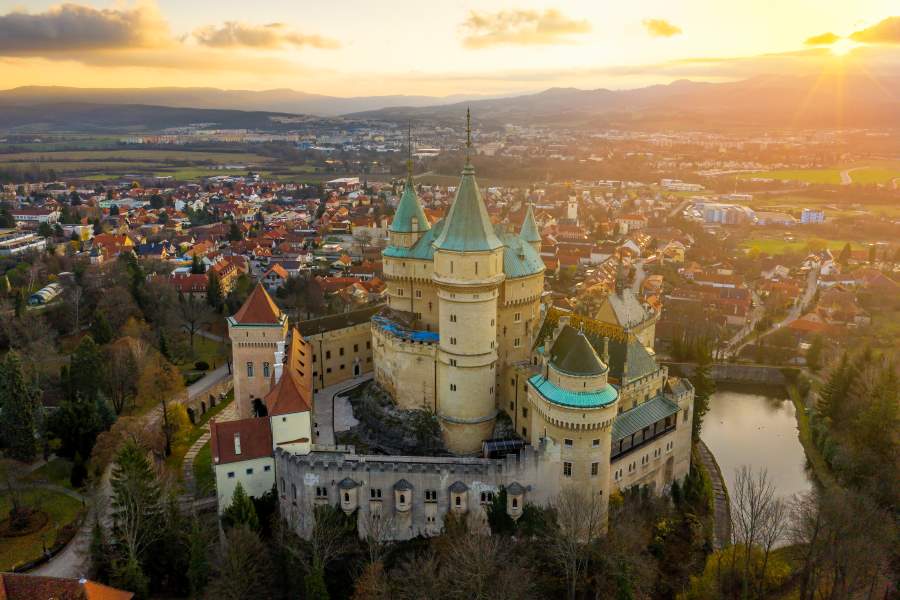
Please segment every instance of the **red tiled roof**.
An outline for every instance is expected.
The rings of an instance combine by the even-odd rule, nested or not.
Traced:
[[[288,368],[284,372],[280,380],[264,398],[270,416],[275,416],[294,413],[311,411],[311,390],[304,388],[299,379],[294,373],[292,369]]]
[[[237,420],[211,423],[211,451],[214,465],[226,464],[271,456],[273,452],[271,425],[269,418],[248,418]],[[239,435],[241,454],[235,454],[235,437]]]
[[[234,320],[241,324],[278,324],[281,320],[281,312],[264,288],[261,284],[257,284],[253,291],[242,306],[234,316]]]
[[[83,580],[49,577],[24,574],[2,573],[0,577],[0,600],[47,600],[54,599],[77,600],[130,600],[135,594],[103,585],[91,581]]]

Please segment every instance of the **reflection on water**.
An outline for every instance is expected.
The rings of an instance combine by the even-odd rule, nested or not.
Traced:
[[[709,411],[705,417],[701,436],[716,458],[729,489],[733,489],[735,470],[743,465],[749,465],[754,471],[765,467],[779,497],[786,497],[807,491],[812,487],[805,467],[806,461],[804,451],[799,441],[794,406],[790,401],[769,391],[761,393],[757,390],[751,392],[723,389],[715,393],[711,399]]]

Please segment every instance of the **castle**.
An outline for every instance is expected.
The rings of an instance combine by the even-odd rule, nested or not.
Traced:
[[[417,197],[410,172],[389,230],[389,243],[383,253],[388,299],[386,307],[305,322],[293,329],[260,285],[228,323],[233,350],[235,397],[242,420],[212,425],[212,447],[220,511],[228,505],[237,480],[254,496],[277,486],[282,514],[303,534],[308,533],[312,506],[327,503],[357,514],[361,534],[377,521],[391,525],[379,528],[379,535],[394,540],[439,533],[448,511],[485,518],[486,508],[502,488],[506,492],[508,513],[517,520],[526,501],[546,506],[567,486],[574,486],[599,500],[604,511],[612,492],[640,484],[659,492],[687,474],[690,466],[693,389],[687,381],[672,377],[656,362],[653,346],[657,314],[638,300],[620,272],[615,287],[592,317],[569,314],[544,303],[544,265],[540,255],[541,237],[530,208],[517,232],[490,222],[468,154],[453,204],[444,219],[430,225]],[[449,457],[358,455],[353,448],[321,443],[322,430],[332,424],[316,422],[316,391],[369,372],[401,409],[428,409],[438,421]]]

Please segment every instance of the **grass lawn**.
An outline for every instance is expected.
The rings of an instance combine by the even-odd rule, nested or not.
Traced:
[[[59,528],[73,522],[78,516],[83,507],[81,502],[62,493],[39,489],[23,491],[23,502],[28,505],[37,507],[48,514],[49,520],[42,530],[20,537],[0,537],[0,571],[8,571],[18,564],[32,560],[41,556],[44,542],[48,548],[54,544]],[[0,519],[6,519],[12,506],[9,494],[0,494]]]
[[[802,169],[800,170],[784,170],[762,171],[739,174],[737,177],[741,179],[749,179],[758,178],[773,179],[785,181],[798,181],[807,183],[824,184],[841,184],[841,179],[840,174],[842,169]]]
[[[825,460],[816,446],[812,438],[811,427],[805,406],[796,387],[792,385],[788,387],[789,395],[794,405],[800,441],[807,459],[812,467],[813,474],[818,482],[827,487],[834,487],[836,483]]]
[[[864,167],[858,169],[852,170],[849,174],[853,183],[866,184],[870,184],[874,183],[883,184],[889,183],[893,178],[900,178],[900,169],[885,167]]]
[[[47,463],[30,474],[27,479],[34,481],[43,481],[65,487],[70,488],[70,476],[72,469],[72,462],[66,459],[57,457],[51,460]]]
[[[27,152],[0,154],[0,159],[4,162],[22,162],[26,163],[50,161],[102,161],[107,162],[114,159],[144,162],[179,161],[236,164],[270,162],[272,158],[253,153],[239,152],[234,153],[209,151],[134,149],[116,149],[114,150],[86,150],[47,152]]]
[[[796,252],[801,252],[806,250],[810,241],[812,238],[806,238],[791,236],[795,238],[792,242],[782,238],[774,238],[760,237],[748,238],[741,243],[741,247],[751,249],[756,249],[760,252],[775,256],[791,251]],[[841,250],[848,241],[842,240],[824,240],[829,248],[833,250]],[[851,248],[855,247],[860,248],[861,244],[851,242]]]
[[[196,456],[193,465],[196,489],[196,495],[200,497],[210,495],[215,492],[215,476],[212,463],[210,442],[207,442],[202,448]]]
[[[206,426],[210,419],[217,415],[229,405],[233,401],[234,395],[233,389],[226,396],[224,401],[220,402],[214,407],[210,409],[203,415],[198,417],[197,424],[191,428],[187,435],[181,437],[173,443],[172,453],[166,460],[167,467],[178,473],[180,478],[182,473],[181,468],[185,455],[190,448],[201,436],[205,432]]]
[[[194,340],[194,347],[190,357],[183,362],[176,365],[183,371],[190,371],[194,370],[194,364],[201,361],[206,362],[209,366],[211,370],[222,365],[225,359],[227,348],[227,344],[204,337],[195,333]]]

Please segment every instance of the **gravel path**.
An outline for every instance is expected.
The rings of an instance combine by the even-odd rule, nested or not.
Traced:
[[[703,465],[711,479],[714,499],[714,536],[713,545],[716,550],[722,549],[730,544],[731,532],[731,519],[730,506],[725,482],[719,467],[713,455],[702,439],[698,444],[699,454]]]
[[[199,437],[189,449],[185,455],[183,462],[183,481],[186,489],[191,496],[196,496],[195,482],[193,464],[196,457],[205,444],[209,442],[211,435],[208,422],[205,426],[205,432]],[[229,421],[238,419],[237,402],[233,401],[224,409],[209,421]]]

